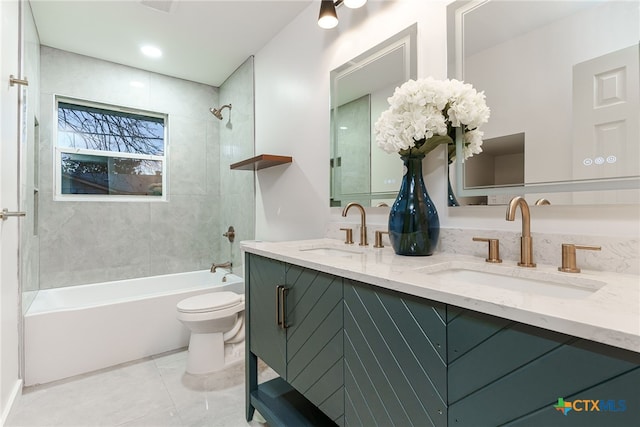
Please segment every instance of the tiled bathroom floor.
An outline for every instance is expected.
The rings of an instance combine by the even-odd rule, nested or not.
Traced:
[[[235,364],[220,372],[204,376],[193,376],[185,373],[187,350],[155,356],[115,367],[44,385],[26,388],[14,406],[6,422],[5,427],[34,426],[40,427],[49,426],[82,427],[97,426],[153,427],[168,426],[205,426],[210,427],[263,426],[255,421],[247,423],[244,418],[244,366],[242,362]],[[263,365],[259,365],[260,381],[276,377],[275,372]]]

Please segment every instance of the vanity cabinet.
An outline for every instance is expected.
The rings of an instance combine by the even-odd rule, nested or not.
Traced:
[[[444,304],[400,293],[345,279],[344,290],[344,304],[345,421],[345,426],[392,426],[447,426],[446,398],[447,394],[446,337],[446,308]]]
[[[248,397],[250,402],[262,412],[271,410],[264,405],[267,400],[276,405],[285,404],[293,399],[306,405],[307,401],[321,411],[317,413],[310,409],[305,410],[307,419],[290,418],[297,425],[343,424],[344,403],[343,370],[343,329],[342,278],[302,267],[255,255],[247,255],[246,293],[249,319],[247,337],[249,369],[248,374]],[[256,358],[260,358],[280,375],[280,379],[265,387],[261,395],[257,378]],[[270,399],[261,399],[265,395]]]
[[[637,426],[640,419],[640,354],[560,333],[448,305],[447,309],[448,399],[448,418],[450,426],[494,426],[498,425],[523,426]],[[558,404],[558,399],[568,402],[582,401],[565,415],[553,407]]]
[[[273,426],[333,425],[350,426],[497,426],[637,426],[640,419],[640,353],[614,347],[491,315],[349,279],[248,253],[246,263],[247,309],[247,418],[251,418],[255,406]],[[259,356],[282,377],[264,384],[258,384],[256,362]],[[287,289],[283,307],[276,290],[281,284]],[[566,414],[555,407],[566,404],[572,405]]]
[[[249,309],[246,314],[251,327],[248,334],[250,351],[258,356],[268,365],[282,377],[286,379],[286,332],[277,321],[280,309],[280,296],[277,287],[285,283],[285,266],[283,262],[255,256],[246,259],[251,267],[247,269],[246,283],[247,287],[245,294],[249,302]]]

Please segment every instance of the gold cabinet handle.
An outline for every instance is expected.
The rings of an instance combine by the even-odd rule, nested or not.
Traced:
[[[375,231],[375,239],[374,248],[383,248],[382,237],[383,234],[387,234],[388,236],[389,232],[388,231],[384,231],[379,230]]]
[[[499,248],[499,239],[484,238],[478,237],[473,237],[472,240],[475,241],[488,242],[488,255],[485,261],[491,263],[502,263],[502,259],[500,259]]]
[[[573,244],[562,244],[562,266],[557,269],[562,272],[575,273],[579,273],[581,270],[577,267],[576,258],[576,249],[585,250],[591,250],[600,251],[602,247],[598,246],[579,245]]]
[[[279,286],[276,286],[276,321],[277,325],[281,327],[282,323],[281,316],[281,308],[280,310],[281,304],[281,288],[283,288],[283,286],[281,285],[277,285]]]
[[[340,230],[345,231],[345,244],[353,244],[353,232],[352,228],[340,228]]]
[[[288,290],[285,286],[281,286],[280,289],[280,311],[281,311],[280,315],[281,323],[280,325],[282,329],[287,329],[289,326],[286,321],[286,298]]]

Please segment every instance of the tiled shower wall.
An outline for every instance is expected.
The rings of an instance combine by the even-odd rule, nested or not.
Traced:
[[[220,179],[221,197],[216,201],[219,205],[221,217],[219,233],[215,237],[220,242],[220,256],[214,260],[218,263],[232,260],[234,273],[243,275],[243,261],[240,251],[240,241],[255,239],[255,191],[254,172],[243,170],[230,170],[230,165],[254,156],[254,58],[250,56],[220,87],[218,106],[232,104],[232,110],[225,109],[222,113],[223,119],[220,123]],[[221,235],[227,231],[229,226],[233,226],[236,234],[233,244]]]
[[[40,186],[39,215],[40,262],[39,280],[41,289],[203,269],[225,257],[221,254],[224,204],[222,202],[220,132],[224,124],[211,115],[208,108],[219,105],[219,88],[152,73],[43,46],[41,51]],[[77,202],[53,200],[53,119],[55,94],[92,101],[159,112],[168,114],[168,202]],[[253,98],[236,102],[253,104]],[[142,87],[130,85],[134,81],[142,83]],[[242,127],[234,123],[234,132]]]

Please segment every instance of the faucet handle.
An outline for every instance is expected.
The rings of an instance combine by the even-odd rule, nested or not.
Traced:
[[[340,230],[342,230],[346,232],[345,239],[345,244],[353,244],[353,232],[352,228],[340,228]]]
[[[559,271],[573,273],[579,273],[581,270],[577,267],[576,262],[576,249],[587,250],[594,250],[598,251],[602,248],[599,246],[577,245],[575,244],[562,244],[562,266],[557,268]]]
[[[475,241],[488,242],[488,256],[484,261],[491,263],[502,263],[502,259],[500,259],[499,250],[499,240],[490,238],[473,237],[472,240]]]
[[[376,231],[375,232],[375,242],[373,247],[376,248],[382,248],[384,247],[382,241],[382,234],[387,234],[388,236],[389,232],[387,231],[378,230]]]

